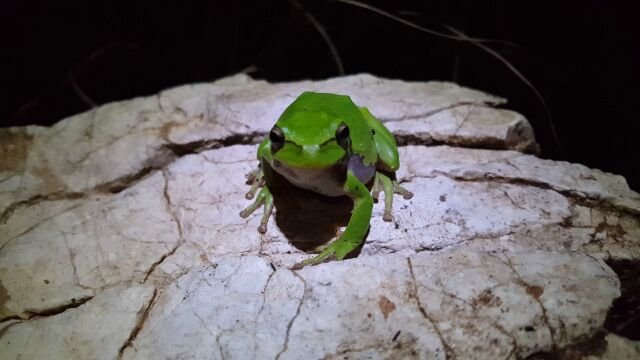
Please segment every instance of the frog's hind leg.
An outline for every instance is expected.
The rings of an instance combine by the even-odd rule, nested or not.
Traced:
[[[346,191],[354,201],[354,205],[350,219],[346,228],[339,238],[331,243],[316,256],[294,265],[293,269],[299,269],[304,266],[318,264],[333,256],[340,260],[358,247],[363,241],[369,227],[373,205],[373,200],[368,190],[351,171],[348,171],[345,186]]]
[[[316,253],[320,253],[326,249],[330,246],[332,242],[340,238],[344,234],[344,230],[343,230],[339,228],[337,230],[336,228],[335,236],[326,243],[315,247],[311,249],[311,252]]]
[[[260,205],[264,205],[264,212],[262,217],[258,229],[258,233],[265,234],[267,230],[267,224],[272,212],[273,208],[273,197],[268,187],[264,186],[260,191],[257,196],[253,204],[246,208],[240,212],[240,216],[243,218],[247,217],[255,211]]]
[[[378,199],[378,194],[381,190],[384,191],[385,203],[383,217],[384,222],[390,222],[394,219],[392,214],[393,202],[393,194],[397,194],[402,195],[404,199],[409,199],[414,195],[410,191],[399,185],[396,180],[392,180],[386,175],[380,172],[376,172],[375,178],[372,190],[374,199]]]

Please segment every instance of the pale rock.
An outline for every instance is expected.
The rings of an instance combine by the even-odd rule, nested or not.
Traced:
[[[0,130],[0,152],[5,160],[0,165],[0,220],[18,205],[44,197],[48,198],[100,188],[116,187],[151,168],[159,168],[171,162],[183,147],[216,147],[235,142],[253,142],[266,133],[287,105],[303,91],[331,92],[349,94],[358,106],[366,106],[383,121],[399,121],[405,118],[423,121],[426,125],[420,132],[441,141],[459,144],[473,144],[486,142],[487,146],[535,151],[537,147],[529,123],[519,114],[488,108],[477,111],[485,114],[477,121],[471,119],[470,123],[484,123],[482,133],[461,129],[462,133],[438,128],[442,122],[462,122],[455,108],[476,105],[480,107],[504,103],[503,99],[448,83],[438,82],[425,83],[383,79],[363,74],[321,81],[274,84],[253,80],[243,75],[208,84],[187,85],[162,92],[156,96],[112,103],[63,120],[49,128],[31,127]],[[413,123],[395,124],[399,132],[412,130]],[[428,117],[439,114],[432,129]]]
[[[32,319],[28,321],[13,321],[0,331],[0,359],[113,359],[118,357],[121,347],[130,339],[130,331],[136,327],[155,295],[153,286],[124,285],[106,289],[89,301],[76,308],[68,309],[58,315]]]
[[[88,197],[81,205],[46,219],[19,235],[6,241],[0,252],[0,282],[9,296],[0,307],[2,317],[17,316],[24,318],[44,312],[48,309],[62,307],[93,296],[96,289],[128,281],[144,279],[152,266],[181,242],[179,227],[171,213],[167,209],[168,205],[164,195],[165,179],[162,173],[158,172],[133,187],[111,196],[97,195]],[[58,203],[51,203],[54,212],[58,212]]]
[[[601,333],[607,311],[621,291],[618,278],[603,260],[640,260],[640,196],[626,185],[624,178],[580,165],[543,159],[524,153],[538,150],[531,127],[520,114],[490,107],[505,100],[445,82],[413,83],[361,75],[318,81],[271,84],[239,75],[211,83],[182,86],[154,96],[110,104],[64,120],[50,128],[32,127],[0,129],[0,203],[0,358],[42,359],[131,358],[255,359],[340,358],[515,358],[566,351]],[[382,222],[383,202],[375,204],[368,238],[354,258],[291,271],[291,265],[314,255],[306,250],[329,241],[348,218],[351,201],[311,195],[289,187],[276,194],[276,208],[265,235],[257,233],[262,210],[243,220],[238,213],[249,204],[245,174],[257,167],[256,144],[287,105],[304,90],[345,93],[385,122],[403,144],[398,179],[416,195],[410,200],[394,197],[394,222]],[[634,345],[609,334],[603,359],[634,355]]]
[[[577,253],[517,252],[510,255],[459,250],[435,254],[421,253],[407,258],[399,255],[373,256],[307,268],[296,272],[281,268],[273,270],[264,259],[252,256],[231,258],[192,268],[158,296],[143,329],[124,354],[124,359],[177,358],[189,354],[195,358],[224,358],[289,359],[371,355],[377,357],[387,354],[429,359],[450,357],[473,358],[480,353],[482,358],[519,357],[569,344],[581,334],[592,334],[603,320],[610,302],[619,295],[618,283],[612,271],[597,260]]]
[[[613,334],[608,334],[605,338],[606,343],[607,343],[605,351],[600,355],[588,356],[583,359],[585,360],[634,360],[640,358],[640,341],[632,341],[620,336]]]

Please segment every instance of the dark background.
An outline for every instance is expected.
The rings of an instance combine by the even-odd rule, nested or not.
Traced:
[[[438,31],[447,32],[446,25],[454,26],[470,36],[507,40],[521,45],[489,44],[532,81],[549,106],[561,146],[555,145],[549,119],[536,95],[501,62],[471,44],[431,36],[364,9],[334,1],[300,1],[300,5],[321,23],[335,44],[348,74],[367,72],[383,77],[413,80],[448,80],[509,98],[507,107],[521,112],[531,121],[543,150],[542,157],[566,160],[624,175],[634,190],[640,190],[640,172],[637,159],[639,126],[637,113],[640,78],[640,35],[637,12],[632,8],[634,2],[600,1],[372,1],[366,1],[397,16]],[[272,81],[325,78],[340,75],[328,46],[300,9],[287,0],[168,2],[117,1],[101,2],[3,1],[0,10],[0,38],[2,46],[0,126],[37,124],[50,125],[65,117],[88,109],[93,105],[153,93],[175,85],[213,80],[252,67],[251,76]]]

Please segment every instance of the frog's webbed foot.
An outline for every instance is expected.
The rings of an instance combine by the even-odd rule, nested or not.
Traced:
[[[404,199],[409,199],[413,197],[413,193],[412,193],[400,185],[396,180],[392,180],[386,175],[376,171],[374,182],[372,189],[372,196],[374,200],[377,200],[381,191],[384,191],[385,199],[385,203],[383,217],[384,222],[390,222],[394,219],[392,214],[393,200],[393,194],[397,194],[402,195]]]
[[[337,243],[339,244],[339,239],[332,242],[327,245],[323,245],[323,250],[317,255],[311,258],[303,260],[303,261],[296,264],[290,269],[297,270],[301,269],[305,266],[314,265],[324,262],[331,259],[335,257],[339,259],[343,259],[336,255],[337,251],[336,247],[338,246]]]
[[[319,254],[311,258],[303,260],[302,262],[298,263],[292,267],[292,270],[302,269],[304,266],[315,265],[334,259],[342,260],[351,252],[361,245],[362,238],[358,237],[352,237],[352,234],[346,234],[346,229],[345,232],[341,232],[341,236],[329,243],[316,248],[313,250],[321,250]]]
[[[268,187],[265,185],[260,191],[257,196],[253,204],[252,204],[240,212],[240,216],[243,218],[247,217],[255,211],[260,205],[264,205],[264,212],[262,217],[258,229],[258,233],[265,234],[267,230],[267,225],[268,221],[273,209],[273,197]]]

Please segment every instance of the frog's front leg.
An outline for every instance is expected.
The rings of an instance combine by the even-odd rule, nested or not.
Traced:
[[[413,197],[413,193],[412,193],[403,187],[395,180],[393,180],[382,172],[376,172],[374,182],[372,189],[374,199],[377,201],[380,191],[384,191],[385,203],[383,216],[383,220],[387,222],[393,221],[392,209],[393,205],[393,195],[396,194],[402,195],[404,199],[409,199]]]
[[[245,194],[245,198],[248,200],[252,200],[257,190],[260,186],[264,185],[264,176],[261,167],[258,168],[245,175],[247,179],[251,184],[250,190]]]
[[[369,226],[373,205],[373,200],[366,186],[349,170],[347,174],[346,180],[344,188],[347,193],[354,201],[354,205],[350,219],[346,228],[339,238],[329,245],[318,255],[310,259],[305,260],[300,263],[295,265],[293,269],[298,269],[304,266],[320,263],[332,255],[341,261],[348,254],[359,246],[363,241]]]
[[[247,217],[255,211],[260,205],[264,205],[264,212],[258,228],[258,233],[265,234],[267,230],[267,224],[273,209],[273,197],[268,187],[264,182],[262,169],[260,167],[257,172],[253,172],[247,175],[248,178],[252,179],[253,183],[251,188],[245,196],[248,199],[252,199],[259,185],[263,185],[253,204],[252,204],[240,212],[240,215],[243,219]]]

